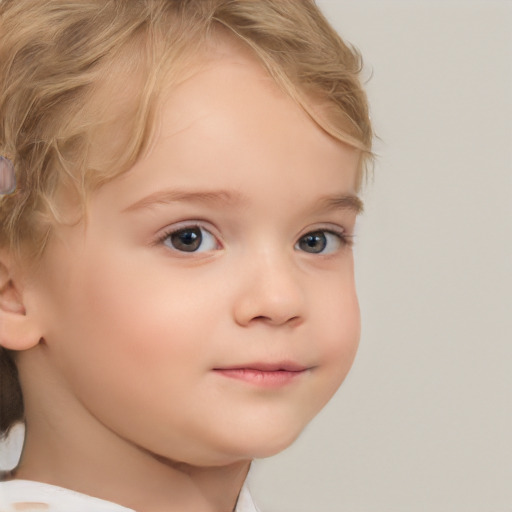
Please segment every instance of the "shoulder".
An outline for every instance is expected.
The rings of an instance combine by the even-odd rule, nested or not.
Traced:
[[[9,480],[0,482],[0,512],[67,512],[71,511],[76,512],[135,512],[131,510],[116,504],[85,495],[71,490],[39,482],[24,480]]]

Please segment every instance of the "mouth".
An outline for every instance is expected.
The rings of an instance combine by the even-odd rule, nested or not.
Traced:
[[[252,363],[245,365],[221,368],[214,368],[214,372],[224,377],[237,380],[261,387],[268,387],[273,388],[285,386],[294,382],[311,370],[311,368],[292,362],[281,362],[277,363]]]

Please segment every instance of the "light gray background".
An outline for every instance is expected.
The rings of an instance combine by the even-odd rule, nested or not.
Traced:
[[[379,155],[374,180],[365,193],[366,210],[356,242],[357,274],[363,321],[361,347],[352,372],[335,398],[292,448],[281,455],[255,464],[251,487],[264,512],[512,512],[512,43],[512,1],[317,1],[340,34],[359,48],[365,59],[373,120],[380,139],[375,149]]]
[[[512,512],[512,271],[512,1],[438,1],[367,1],[317,0],[338,31],[361,50],[365,58],[373,120],[379,137],[374,182],[365,190],[366,212],[360,224],[357,245],[357,273],[363,320],[362,345],[352,371],[341,390],[293,447],[277,457],[255,463],[252,475],[252,490],[263,512]],[[0,459],[8,465],[16,459],[16,438],[10,447],[0,448]]]

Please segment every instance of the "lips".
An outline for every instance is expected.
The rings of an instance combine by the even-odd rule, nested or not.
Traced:
[[[215,368],[214,371],[224,377],[235,379],[251,384],[264,387],[280,387],[292,383],[311,369],[308,367],[294,362],[286,361],[280,362],[257,362],[221,368]]]
[[[306,371],[309,367],[300,364],[295,362],[289,361],[282,361],[280,362],[254,362],[245,364],[230,366],[219,368],[215,368],[215,370],[240,370],[244,369],[251,370],[257,370],[263,372],[273,372],[278,371],[297,372]]]

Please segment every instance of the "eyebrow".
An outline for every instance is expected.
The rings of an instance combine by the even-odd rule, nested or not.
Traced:
[[[322,210],[346,210],[351,211],[357,214],[361,214],[364,210],[364,203],[357,195],[347,194],[343,194],[341,195],[330,195],[320,198],[315,209]]]
[[[215,206],[219,205],[240,206],[247,202],[247,197],[237,191],[227,190],[202,190],[193,191],[173,189],[158,191],[139,200],[122,210],[123,213],[152,207],[160,205],[166,205],[178,202],[207,203]],[[321,197],[316,203],[313,210],[318,211],[346,210],[359,214],[363,212],[364,208],[363,202],[358,196],[350,194],[334,194]]]
[[[141,209],[148,208],[159,205],[167,205],[176,202],[186,202],[205,203],[215,205],[225,204],[235,206],[244,202],[244,196],[237,192],[228,190],[223,190],[191,191],[174,189],[172,190],[162,190],[149,195],[137,201],[123,210],[123,212],[128,212]]]

